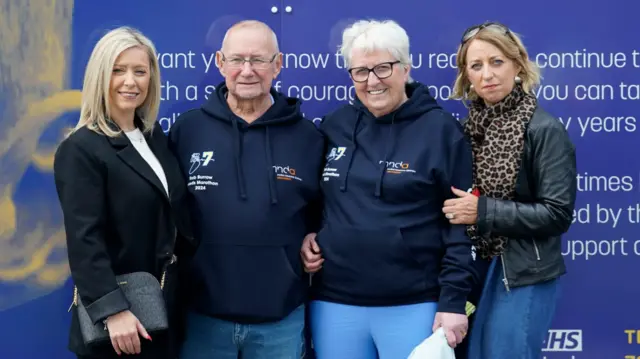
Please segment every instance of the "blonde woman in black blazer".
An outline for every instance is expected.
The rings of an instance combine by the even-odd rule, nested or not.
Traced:
[[[116,282],[117,275],[140,271],[152,273],[160,280],[165,267],[169,262],[190,258],[196,246],[191,233],[190,222],[185,204],[187,193],[177,162],[168,148],[166,137],[156,121],[160,99],[159,71],[154,45],[142,34],[132,28],[119,28],[109,32],[97,43],[87,65],[84,82],[80,119],[75,129],[60,145],[55,156],[54,173],[56,186],[64,217],[71,275],[80,297],[94,323],[105,322],[112,342],[93,346],[85,346],[80,330],[76,307],[72,306],[72,318],[68,348],[80,358],[120,358],[124,353],[139,358],[175,358],[174,336],[169,332],[149,335],[129,308],[129,304]],[[170,288],[177,288],[171,283],[167,297],[171,324],[176,319],[175,302]]]

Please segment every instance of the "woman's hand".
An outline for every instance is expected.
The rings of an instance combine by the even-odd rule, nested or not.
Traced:
[[[315,239],[316,237],[316,233],[309,233],[304,238],[300,253],[304,266],[305,271],[308,273],[314,273],[320,270],[324,261],[322,257],[320,249]]]
[[[473,194],[463,191],[452,186],[452,191],[458,198],[449,199],[444,202],[444,206],[442,210],[445,214],[446,218],[448,218],[451,224],[464,224],[468,225],[475,224],[477,220],[478,197]]]
[[[451,348],[454,348],[463,341],[467,334],[468,326],[468,317],[463,314],[442,312],[438,312],[435,317],[432,331],[435,332],[439,327],[443,327],[444,332],[448,343]]]
[[[107,326],[111,340],[112,345],[118,355],[124,354],[141,354],[141,345],[139,335],[151,341],[151,338],[136,316],[128,310],[127,310],[111,316],[107,318]]]

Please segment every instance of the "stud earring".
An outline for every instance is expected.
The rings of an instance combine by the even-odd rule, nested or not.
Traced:
[[[522,79],[518,76],[515,77],[515,82],[516,84],[520,84],[522,81]]]
[[[473,84],[470,84],[469,89],[470,91],[474,90],[474,88]]]

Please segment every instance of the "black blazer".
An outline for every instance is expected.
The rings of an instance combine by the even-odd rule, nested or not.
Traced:
[[[99,134],[86,128],[79,129],[62,142],[56,152],[54,162],[54,178],[64,217],[69,262],[72,278],[92,320],[97,324],[109,316],[128,309],[129,305],[115,281],[116,275],[145,270],[153,274],[160,280],[163,271],[175,251],[179,261],[192,255],[196,246],[192,233],[186,202],[186,186],[177,162],[167,146],[167,139],[159,126],[155,126],[151,134],[144,135],[147,142],[161,164],[168,180],[169,196],[158,177],[124,134],[114,138]],[[111,344],[89,348],[84,347],[74,308],[69,341],[69,350],[81,355],[116,355]],[[169,357],[168,349],[158,347],[164,340],[155,339],[152,334],[153,343],[143,339],[142,356],[147,356],[155,348],[163,355],[153,354],[154,358]]]

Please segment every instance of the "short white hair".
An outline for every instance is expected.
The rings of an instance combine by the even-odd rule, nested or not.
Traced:
[[[231,32],[239,29],[246,28],[257,29],[266,31],[270,34],[272,42],[274,48],[276,53],[279,53],[279,47],[278,40],[277,36],[271,27],[270,27],[265,23],[260,21],[254,20],[244,20],[234,24],[228,29],[224,36],[221,47],[221,50],[228,41],[228,38]]]
[[[351,56],[354,49],[362,50],[366,53],[378,50],[388,51],[397,60],[406,65],[411,65],[409,48],[410,48],[409,38],[405,30],[396,22],[392,20],[386,20],[382,21],[374,20],[359,20],[344,30],[342,36],[342,43],[340,46],[340,52],[344,60],[345,66],[349,69],[351,62]]]

